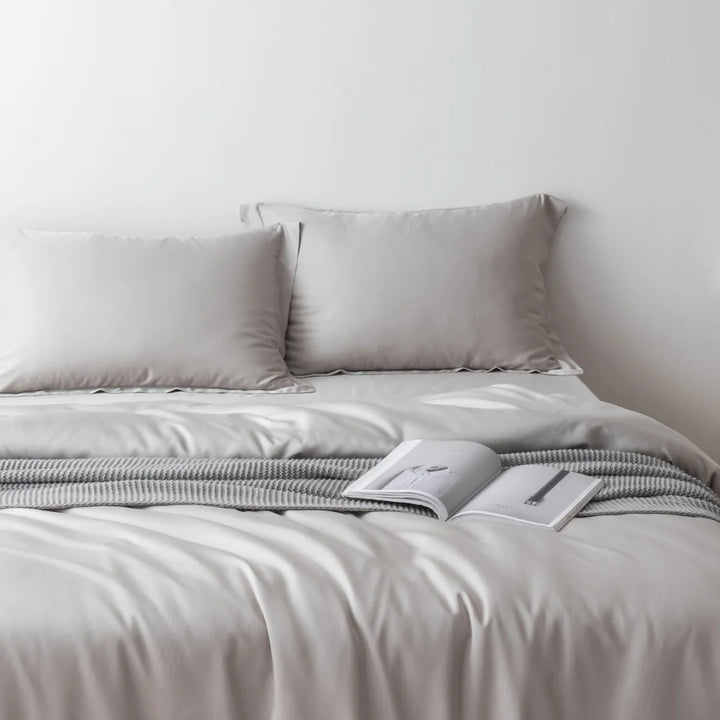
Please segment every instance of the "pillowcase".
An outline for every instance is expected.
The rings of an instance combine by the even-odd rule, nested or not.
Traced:
[[[554,235],[567,207],[563,201],[548,195],[534,195],[509,202],[477,207],[411,212],[340,212],[271,204],[245,206],[241,212],[246,223],[255,227],[281,222],[301,222],[301,241],[287,336],[286,363],[297,374],[363,371],[466,369],[576,374],[582,371],[566,352],[553,329],[546,304],[544,271]]]
[[[198,389],[293,392],[312,389],[293,380],[281,357],[300,228],[284,227],[279,225],[241,235],[188,239],[120,237],[68,232],[9,231],[0,233],[0,393],[87,390],[147,390]]]

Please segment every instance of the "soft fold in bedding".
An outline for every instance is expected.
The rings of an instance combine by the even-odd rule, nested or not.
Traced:
[[[176,393],[160,396],[97,394],[80,396],[65,395],[0,398],[0,457],[95,457],[120,456],[273,457],[380,457],[390,452],[401,440],[416,438],[440,439],[459,438],[483,442],[499,452],[575,447],[591,447],[634,451],[659,456],[711,485],[718,482],[717,465],[682,436],[648,417],[597,400],[578,377],[487,373],[398,373],[317,377],[311,379],[317,392],[290,396]]]
[[[3,718],[113,719],[126,718],[370,718],[540,720],[627,718],[651,720],[709,718],[720,704],[720,552],[720,525],[702,518],[634,515],[575,519],[559,534],[484,519],[449,526],[430,518],[393,512],[350,515],[323,511],[249,512],[198,506],[158,508],[87,508],[56,512],[19,509],[0,512],[0,690]],[[283,397],[163,396],[26,397],[0,401],[0,457],[73,457],[131,455],[227,457],[377,457],[408,437],[462,437],[486,442],[500,452],[558,447],[595,447],[645,452],[667,460],[709,484],[718,484],[718,466],[680,435],[641,415],[598,401],[576,377],[439,374],[316,377],[316,394]]]

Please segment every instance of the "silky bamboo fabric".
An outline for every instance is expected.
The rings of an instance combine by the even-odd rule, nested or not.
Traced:
[[[531,374],[442,372],[328,376],[313,378],[314,393],[289,394],[178,393],[154,394],[72,394],[30,395],[0,398],[0,457],[108,457],[112,456],[289,458],[298,457],[382,457],[403,440],[419,438],[476,440],[502,452],[583,447],[640,452],[668,461],[718,490],[718,465],[678,433],[648,417],[596,399],[578,377]]]
[[[290,292],[297,251],[297,225],[288,229],[278,226],[239,235],[207,238],[135,238],[76,233],[17,231],[0,233],[0,393],[67,390],[200,388],[249,391],[295,391],[302,389],[289,374],[282,358]]]
[[[328,373],[337,371],[466,369],[487,370],[532,371],[566,374],[582,372],[565,351],[550,321],[546,300],[544,272],[557,227],[568,206],[562,201],[549,195],[536,195],[509,202],[477,207],[390,213],[338,212],[264,203],[243,208],[243,216],[249,225],[301,222],[301,242],[288,331],[286,362],[298,374]]]
[[[720,705],[720,551],[720,524],[703,518],[633,515],[573,519],[560,534],[482,518],[450,525],[419,515],[389,512],[352,515],[325,511],[241,512],[225,508],[175,506],[138,509],[118,507],[86,508],[55,512],[21,509],[0,511],[0,715],[13,720],[100,720],[209,718],[213,720],[327,718],[350,720],[579,720],[708,720]],[[596,400],[575,376],[440,373],[434,374],[318,377],[316,394],[27,396],[0,399],[0,456],[75,457],[110,455],[287,457],[381,455],[404,437],[475,438],[500,452],[545,447],[591,447],[646,452],[669,460],[707,483],[717,479],[717,465],[681,436],[650,419]]]

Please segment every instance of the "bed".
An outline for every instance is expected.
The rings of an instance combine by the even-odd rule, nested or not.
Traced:
[[[574,519],[560,534],[488,520],[449,526],[427,517],[393,512],[346,514],[325,511],[249,512],[204,506],[86,507],[58,512],[11,508],[0,515],[0,635],[2,718],[339,718],[708,718],[720,704],[719,670],[720,524],[709,519],[660,515],[625,515]],[[578,377],[461,373],[345,375],[314,378],[315,394],[267,396],[169,394],[150,398],[143,395],[28,396],[0,401],[0,450],[3,456],[68,457],[128,455],[381,456],[407,437],[478,437],[500,451],[599,442],[611,449],[655,452],[717,483],[716,466],[680,436],[645,417],[598,401]]]
[[[489,720],[706,720],[720,707],[720,466],[683,436],[646,416],[603,402],[587,388],[552,325],[545,298],[544,267],[566,204],[552,196],[539,195],[489,206],[405,213],[350,213],[268,205],[247,206],[242,211],[247,233],[219,238],[138,238],[32,231],[0,231],[0,717],[4,720],[272,719]],[[489,446],[509,463],[540,462],[608,478],[600,493],[559,533],[485,518],[449,525],[405,508],[338,505],[337,488],[407,439],[474,440]]]

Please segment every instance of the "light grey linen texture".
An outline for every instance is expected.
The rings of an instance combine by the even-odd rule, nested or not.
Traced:
[[[563,347],[550,321],[546,300],[544,273],[554,235],[567,207],[563,201],[548,195],[535,195],[504,203],[475,207],[407,212],[341,212],[265,203],[241,208],[242,218],[250,228],[282,222],[301,222],[300,249],[286,341],[286,363],[298,375],[353,371],[372,371],[464,369],[575,374],[582,372]]]
[[[297,244],[297,228],[277,226],[238,235],[203,238],[134,238],[82,233],[17,230],[0,233],[0,393],[85,390],[151,390],[196,389],[295,392],[310,388],[293,380],[281,358]]]

